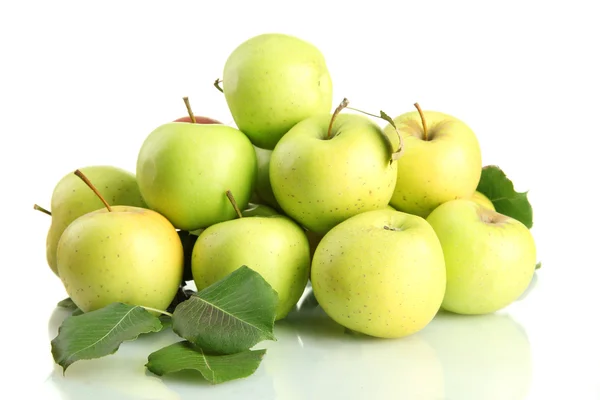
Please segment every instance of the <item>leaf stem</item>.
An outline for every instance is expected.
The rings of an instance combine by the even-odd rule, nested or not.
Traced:
[[[242,214],[232,193],[229,189],[228,191],[227,189],[226,194],[234,209],[236,213],[238,218],[242,218]]]
[[[187,96],[182,98],[185,104],[187,111],[192,123],[196,123],[196,120],[190,105],[189,99]]]
[[[224,82],[221,80],[223,79],[217,78],[214,82],[214,86],[222,93],[224,93],[223,89],[220,87],[220,83]]]
[[[419,104],[418,103],[414,103],[414,105],[416,108],[420,116],[423,128],[424,136],[424,140],[427,141],[428,139],[427,131],[427,127],[425,117],[423,112]]]
[[[146,306],[139,306],[149,311],[157,312],[168,316],[171,317],[173,317],[173,314],[167,311],[161,310]]]
[[[83,173],[78,169],[73,173],[77,176],[84,181],[89,188],[97,195],[109,212],[113,212],[109,204],[108,203],[99,192],[97,189]]]
[[[46,209],[36,204],[35,203],[33,207],[35,211],[36,210],[46,214],[50,216],[52,216],[52,213]]]
[[[376,115],[365,111],[350,107],[347,107],[348,109],[362,113],[373,117],[382,119],[388,122],[394,129],[398,137],[399,141],[398,149],[392,153],[392,157],[390,161],[390,165],[394,161],[399,159],[402,154],[404,150],[404,146],[403,139],[402,135],[398,129],[392,118],[388,116],[384,111],[380,111],[380,115]],[[387,136],[385,136],[388,140]]]
[[[331,135],[332,128],[334,121],[337,116],[342,110],[348,106],[349,102],[347,98],[344,98],[341,103],[337,107],[332,115],[329,125],[327,135],[327,139],[330,139]]]

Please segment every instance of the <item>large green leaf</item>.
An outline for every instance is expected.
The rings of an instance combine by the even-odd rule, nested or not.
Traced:
[[[187,341],[182,341],[165,347],[149,355],[146,366],[150,371],[159,376],[184,370],[194,370],[199,371],[202,376],[211,383],[216,384],[236,379],[244,378],[253,374],[260,364],[266,350],[247,350],[235,354],[225,355],[213,355],[207,354],[200,348],[196,347],[191,343]]]
[[[219,281],[193,295],[187,300],[179,304],[173,314],[173,332],[193,343],[208,353],[225,354],[232,354],[246,350],[263,340],[276,340],[273,331],[278,297],[276,292],[264,279],[261,275],[246,266],[242,266]]]
[[[527,197],[527,192],[515,192],[513,183],[499,167],[490,165],[483,168],[479,184],[476,190],[483,194],[491,200],[497,212],[513,218],[521,222],[530,229],[533,224],[533,212],[532,207]]]
[[[58,334],[51,342],[51,351],[55,362],[63,367],[63,373],[73,363],[80,360],[98,358],[115,353],[123,342],[136,339],[140,334],[160,331],[163,326],[159,318],[153,315],[141,307],[128,305],[120,303],[113,303],[101,309],[66,318],[58,329]]]

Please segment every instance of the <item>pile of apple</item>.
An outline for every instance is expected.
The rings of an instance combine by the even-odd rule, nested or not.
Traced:
[[[531,232],[521,221],[495,211],[492,202],[476,190],[481,176],[482,161],[478,138],[465,122],[441,112],[423,111],[418,105],[393,119],[381,114],[388,124],[383,128],[374,121],[377,116],[350,108],[346,99],[338,106],[332,100],[332,82],[323,55],[312,43],[284,34],[262,34],[240,44],[227,58],[222,79],[214,83],[221,89],[236,126],[227,125],[206,116],[195,116],[187,101],[189,116],[157,127],[140,145],[135,174],[112,166],[88,166],[69,173],[56,185],[51,201],[52,222],[47,239],[47,259],[71,299],[85,313],[117,301],[166,311],[185,282],[193,281],[198,291],[209,286],[245,264],[257,272],[278,292],[277,320],[287,317],[309,283],[322,309],[335,321],[353,331],[379,337],[403,337],[423,329],[441,308],[455,313],[478,314],[495,312],[514,302],[526,289],[536,269],[536,248]]]

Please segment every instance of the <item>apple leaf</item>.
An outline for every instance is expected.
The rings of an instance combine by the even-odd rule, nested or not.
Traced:
[[[542,264],[543,263],[539,262],[536,264],[535,270],[536,268],[536,270],[541,268]]]
[[[515,219],[521,222],[530,229],[533,224],[533,212],[532,207],[527,197],[527,192],[516,192],[512,182],[501,169],[497,166],[490,165],[483,168],[477,190],[488,198],[493,204],[497,212]]]
[[[392,158],[391,162],[398,160],[401,156],[404,149],[404,147],[403,138],[394,121],[389,115],[384,112],[380,110],[380,118],[384,120],[390,124],[394,129],[399,139],[399,148],[392,153]]]
[[[276,340],[273,331],[278,299],[277,293],[264,279],[260,274],[246,266],[242,266],[225,277],[204,289],[194,294],[187,300],[178,305],[173,314],[173,331],[181,337],[193,343],[208,353],[225,354],[232,354],[246,350],[263,340]]]
[[[181,341],[165,347],[150,354],[146,366],[151,372],[159,376],[184,370],[196,370],[207,380],[213,384],[217,384],[250,376],[255,372],[267,350],[248,350],[228,355],[213,355],[207,354],[200,348],[187,341]]]
[[[59,327],[58,334],[51,342],[51,352],[56,363],[63,367],[63,374],[72,363],[80,360],[98,358],[115,353],[118,349],[122,342],[136,339],[140,334],[160,331],[163,326],[159,318],[153,315],[141,307],[128,305],[121,303],[113,303],[103,308],[76,316],[68,316]]]
[[[76,304],[74,303],[70,297],[68,297],[57,303],[57,305],[58,307],[70,309],[74,310],[78,308]]]

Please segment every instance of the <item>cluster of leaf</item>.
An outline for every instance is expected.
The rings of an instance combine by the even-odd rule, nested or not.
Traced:
[[[76,361],[103,357],[115,353],[123,342],[134,340],[142,334],[157,332],[170,327],[182,340],[149,354],[146,366],[150,371],[159,376],[184,370],[196,370],[207,380],[214,384],[250,376],[255,372],[266,353],[266,349],[250,350],[258,343],[264,340],[276,340],[273,332],[278,298],[276,291],[257,273],[246,266],[242,266],[221,280],[191,296],[177,305],[172,314],[139,306],[120,303],[113,303],[101,309],[85,313],[80,312],[69,298],[64,300],[58,306],[75,308],[75,312],[64,320],[51,344],[52,355],[56,363],[63,367],[63,372]]]

